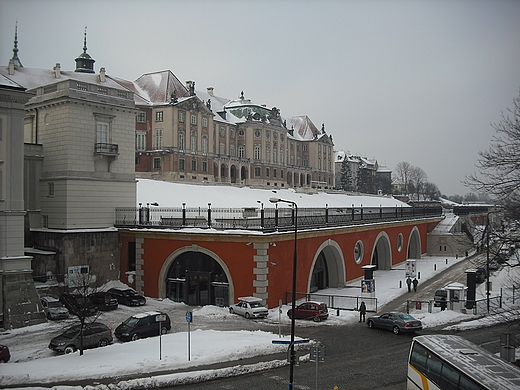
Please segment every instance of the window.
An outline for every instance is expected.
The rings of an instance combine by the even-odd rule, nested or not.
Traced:
[[[221,155],[225,155],[226,147],[225,142],[220,142],[219,147],[219,152]]]
[[[303,152],[307,152],[308,150],[308,145],[304,144],[303,147]]]
[[[235,138],[236,136],[236,132],[234,128],[230,129],[230,136],[231,138]]]
[[[197,150],[197,133],[194,131],[191,132],[190,143],[190,149],[192,153],[195,153]]]
[[[245,158],[245,146],[243,145],[239,145],[238,150],[238,155],[239,153],[238,157],[241,158]]]
[[[230,147],[230,156],[232,157],[236,157],[236,148],[234,144],[231,144]]]
[[[280,171],[280,178],[283,179],[284,177],[284,171],[282,168]]]
[[[137,115],[137,122],[140,123],[146,123],[146,113],[144,111],[140,111]]]
[[[259,167],[255,167],[254,174],[255,172],[255,177],[260,177],[261,175],[261,168]]]
[[[157,149],[161,149],[163,145],[163,129],[155,129],[154,132],[154,148]]]
[[[224,137],[226,135],[226,131],[225,127],[221,126],[220,129],[220,136]]]
[[[205,136],[203,136],[202,141],[202,151],[203,155],[207,155],[208,153],[208,138]]]
[[[259,160],[261,159],[261,145],[259,144],[255,144],[254,147],[254,159]]]
[[[277,170],[275,167],[273,170],[273,177],[276,178],[277,176]]]
[[[136,135],[136,150],[140,151],[144,151],[146,148],[146,133],[144,132],[137,132]]]
[[[284,164],[284,158],[285,154],[284,153],[284,149],[282,149],[284,148],[280,149],[280,163],[283,164]]]
[[[192,114],[191,117],[191,122],[190,120],[191,125],[196,125],[197,123],[197,116],[194,114]]]
[[[364,253],[364,249],[362,241],[357,241],[357,242],[354,249],[354,259],[357,264],[360,264],[363,258]]]
[[[266,177],[270,177],[270,168],[266,168]]]
[[[185,112],[183,111],[179,111],[179,112],[178,116],[179,120],[180,123],[184,123],[185,121]]]
[[[273,150],[273,162],[275,163],[279,162],[277,160],[277,151],[275,147]]]
[[[397,241],[397,246],[398,252],[401,252],[403,248],[403,246],[404,238],[402,233],[399,233]]]
[[[202,117],[202,125],[205,129],[206,128],[208,127],[208,118],[206,117]]]
[[[163,111],[156,111],[155,116],[155,121],[158,122],[163,122]]]
[[[256,129],[254,132],[255,139],[256,138],[260,138],[261,136],[261,131],[260,129]]]
[[[153,160],[153,169],[158,170],[162,169],[161,168],[161,158],[159,157],[154,157]]]
[[[98,122],[97,125],[96,139],[96,143],[107,144],[109,139],[109,124],[105,122]]]
[[[179,132],[178,137],[178,147],[179,151],[184,151],[185,147],[185,136],[184,132]]]
[[[202,171],[203,173],[207,173],[208,169],[208,162],[206,161],[202,161]]]
[[[191,162],[191,168],[192,172],[196,172],[197,170],[197,161],[194,159],[192,159]]]
[[[53,191],[55,190],[54,186],[54,182],[49,182],[48,185],[48,197],[54,197],[55,192]]]
[[[271,154],[270,151],[270,147],[268,144],[266,147],[266,161],[269,162],[270,162],[270,158]]]
[[[180,171],[184,171],[185,169],[185,162],[184,158],[180,158],[179,161],[179,169]]]
[[[270,131],[268,130],[266,130],[266,138],[269,139],[270,137]]]

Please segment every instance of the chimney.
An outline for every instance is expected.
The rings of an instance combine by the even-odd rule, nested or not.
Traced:
[[[106,82],[106,71],[104,67],[101,67],[100,70],[100,75],[99,73],[100,79],[101,84]]]
[[[57,78],[57,79],[61,78],[61,67],[60,63],[56,63],[55,67],[53,69],[55,74],[55,78]]]
[[[214,88],[212,87],[207,87],[207,92],[210,96],[214,96]]]
[[[9,61],[8,70],[8,74],[10,75],[14,75],[15,71],[15,67],[14,62],[12,59]]]

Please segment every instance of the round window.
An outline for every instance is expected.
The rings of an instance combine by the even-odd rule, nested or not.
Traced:
[[[361,263],[364,253],[364,247],[362,241],[357,241],[357,242],[354,249],[354,259],[357,264]]]
[[[261,131],[257,129],[258,130],[255,130],[254,134],[256,138],[260,138],[261,134]]]
[[[397,243],[397,248],[399,252],[401,252],[403,247],[404,238],[402,233],[401,232],[398,236]]]

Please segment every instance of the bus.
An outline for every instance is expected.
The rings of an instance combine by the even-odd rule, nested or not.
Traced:
[[[451,335],[422,335],[413,338],[408,360],[407,390],[509,390],[513,389],[520,390],[520,369],[480,347],[459,336]]]

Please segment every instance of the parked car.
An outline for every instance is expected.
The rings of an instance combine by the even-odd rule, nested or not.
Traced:
[[[57,299],[53,297],[48,296],[44,296],[40,298],[40,300],[42,305],[48,319],[53,320],[61,319],[65,319],[69,317],[69,312],[67,308]]]
[[[83,316],[81,315],[89,316],[96,315],[97,311],[96,307],[89,298],[84,296],[80,294],[73,294],[65,293],[60,296],[60,300],[68,310],[71,313],[78,316]]]
[[[145,337],[156,336],[160,334],[166,334],[171,328],[171,322],[169,317],[166,313],[155,311],[140,313],[132,316],[127,319],[115,329],[115,336],[122,341],[134,341]]]
[[[311,319],[316,322],[320,322],[320,321],[328,318],[328,309],[326,304],[321,302],[306,302],[301,304],[296,307],[295,312],[294,319]],[[287,313],[292,320],[293,313],[291,308]]]
[[[112,288],[107,291],[116,296],[117,300],[118,300],[119,304],[123,304],[129,306],[141,306],[146,304],[146,299],[144,296],[140,295],[134,290],[129,288],[127,289],[116,288]]]
[[[421,321],[416,319],[412,316],[406,313],[396,312],[390,312],[375,316],[369,317],[367,320],[367,325],[371,328],[378,328],[390,330],[396,335],[402,332],[413,332],[418,331],[422,329],[422,325]]]
[[[236,304],[230,306],[229,311],[232,314],[236,313],[243,316],[248,319],[253,318],[263,318],[267,317],[268,313],[268,309],[262,305],[262,299],[255,297],[242,297],[237,299],[240,301]]]
[[[441,302],[444,298],[444,301],[447,301],[448,295],[447,290],[443,289],[437,289],[434,295],[434,305],[435,307],[439,307],[441,306]]]
[[[83,330],[83,348],[86,349],[105,346],[113,342],[113,338],[111,330],[104,324],[98,322],[94,322],[89,324],[86,324]],[[61,334],[53,338],[50,342],[49,349],[59,353],[72,353],[79,349],[81,341],[80,338],[81,325],[74,325],[66,330]]]
[[[11,355],[8,347],[4,345],[0,345],[0,363],[7,363],[10,359]]]
[[[118,300],[115,295],[107,292],[96,292],[88,295],[88,297],[98,309],[104,311],[113,310],[118,308]]]
[[[480,267],[476,269],[475,279],[476,283],[482,283],[486,280],[487,276],[486,268]]]

